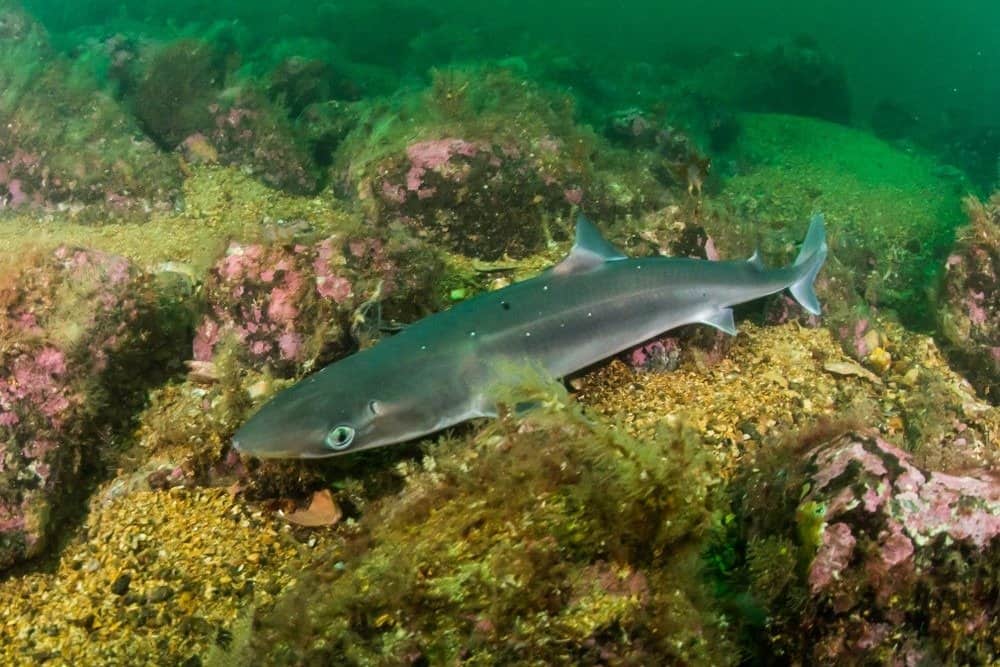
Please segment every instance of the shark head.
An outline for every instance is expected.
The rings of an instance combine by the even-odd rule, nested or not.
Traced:
[[[395,398],[384,395],[390,383],[370,362],[370,355],[359,353],[336,364],[329,366],[280,393],[267,403],[238,430],[233,439],[233,446],[240,452],[261,458],[324,458],[346,454],[411,439],[435,430],[438,417],[421,402],[394,394]],[[408,387],[397,379],[394,387]]]
[[[387,436],[398,440],[397,427],[399,417],[382,402],[357,390],[357,384],[344,377],[338,382],[329,369],[309,378],[281,393],[265,405],[238,430],[233,439],[233,446],[243,453],[262,458],[323,458],[354,452],[383,444]]]

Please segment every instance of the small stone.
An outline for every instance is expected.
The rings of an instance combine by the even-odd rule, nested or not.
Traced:
[[[128,592],[131,580],[129,573],[123,573],[112,583],[111,588],[112,593],[120,596],[124,595]]]
[[[871,367],[879,373],[884,373],[891,366],[892,360],[890,353],[883,348],[877,346],[869,355],[867,360]]]
[[[863,342],[868,350],[874,350],[882,346],[882,338],[879,332],[874,329],[869,329],[863,338]]]
[[[266,395],[270,394],[272,390],[270,381],[262,380],[252,384],[247,390],[247,393],[251,400],[256,400]]]
[[[174,593],[170,586],[162,585],[153,589],[147,596],[148,603],[158,603],[163,602],[171,598]]]

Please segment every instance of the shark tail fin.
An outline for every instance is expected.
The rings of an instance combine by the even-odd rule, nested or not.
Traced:
[[[815,214],[812,219],[805,238],[802,244],[800,252],[794,263],[795,267],[802,267],[801,277],[789,286],[789,290],[798,303],[811,314],[820,315],[821,308],[813,288],[813,283],[827,256],[827,247],[824,220],[822,214]]]

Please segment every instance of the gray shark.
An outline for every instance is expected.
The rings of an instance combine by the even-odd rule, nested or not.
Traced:
[[[757,252],[747,261],[712,261],[666,257],[628,258],[606,241],[591,223],[582,217],[577,221],[575,245],[563,261],[534,278],[479,296],[421,320],[372,347],[331,364],[275,396],[237,431],[233,444],[239,451],[266,458],[315,458],[335,456],[411,440],[473,418],[496,416],[495,391],[505,365],[528,363],[560,378],[676,327],[692,323],[703,323],[735,335],[732,306],[787,289],[810,314],[821,312],[812,284],[827,255],[823,217],[813,217],[795,263],[776,269],[765,268]]]

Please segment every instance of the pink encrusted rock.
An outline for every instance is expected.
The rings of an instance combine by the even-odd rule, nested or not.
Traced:
[[[139,273],[126,259],[95,251],[63,246],[34,260],[0,288],[0,334],[5,342],[0,356],[0,569],[41,553],[74,493],[79,493],[81,470],[101,465],[101,448],[108,429],[125,418],[149,365],[158,365],[151,350],[162,347],[157,321],[158,300],[150,278]]]
[[[814,593],[824,588],[846,568],[853,554],[856,540],[847,524],[838,522],[828,527],[823,533],[822,537],[823,541],[810,568],[809,575],[809,583]]]
[[[984,470],[960,476],[918,469],[908,454],[874,434],[861,433],[840,438],[814,452],[810,460],[816,468],[810,477],[809,493],[803,497],[803,503],[817,503],[827,508],[822,542],[845,543],[844,530],[858,529],[862,531],[857,537],[878,546],[878,551],[865,551],[869,558],[880,556],[875,563],[858,562],[861,568],[890,569],[913,559],[923,562],[935,551],[952,549],[956,543],[964,543],[974,551],[983,552],[1000,539],[1000,481],[994,473]],[[813,588],[818,593],[833,582],[824,576],[822,585]],[[818,556],[810,568],[825,567]],[[836,502],[845,492],[851,502]],[[843,570],[848,563],[840,561]]]
[[[561,139],[546,135],[514,144],[485,139],[451,136],[414,141],[401,154],[391,155],[367,170],[357,185],[361,199],[371,203],[378,217],[389,222],[400,220],[420,235],[455,252],[483,259],[497,259],[505,255],[517,258],[544,248],[545,234],[538,222],[541,215],[568,216],[573,208],[586,202],[589,175],[569,157]]]
[[[430,267],[413,259],[420,252],[407,247],[390,249],[378,238],[345,239],[333,237],[308,245],[231,244],[224,257],[217,262],[205,284],[206,310],[197,326],[193,347],[195,361],[210,361],[224,342],[230,341],[241,360],[257,368],[267,367],[280,375],[291,376],[301,371],[305,363],[321,358],[327,359],[351,347],[352,327],[377,327],[378,321],[362,321],[366,313],[358,310],[368,299],[389,300],[411,297],[410,308],[426,307],[425,294],[430,286]]]
[[[99,85],[50,47],[44,29],[14,3],[0,4],[0,72],[0,87],[6,100],[0,109],[0,209],[44,209],[103,219],[110,214],[125,212],[132,216],[170,208],[179,190],[181,175],[177,163],[145,139],[134,121],[109,97],[100,92]],[[18,63],[33,63],[28,70]]]
[[[995,653],[1000,623],[996,602],[1000,593],[1000,480],[994,471],[982,469],[953,474],[919,468],[910,455],[871,431],[856,431],[826,441],[787,465],[784,480],[760,480],[760,484],[783,489],[784,497],[796,500],[794,537],[781,517],[766,519],[774,531],[785,531],[787,549],[797,549],[802,575],[793,585],[802,591],[773,605],[774,632],[789,642],[781,649],[798,655],[807,662],[903,664],[907,655],[921,655],[935,664],[979,664]],[[781,634],[791,628],[801,633],[795,638]],[[762,505],[751,511],[773,511]]]
[[[975,387],[994,402],[1000,399],[1000,194],[995,194],[986,205],[972,198],[965,201],[970,225],[959,231],[956,244],[946,261],[942,283],[938,293],[938,327],[947,344],[946,349]]]
[[[646,371],[672,371],[677,369],[680,363],[681,355],[680,339],[675,336],[666,336],[642,344],[626,352],[625,357],[628,363],[634,368]]]
[[[293,127],[281,110],[256,91],[240,90],[234,103],[227,102],[226,106],[211,104],[213,114],[212,125],[202,129],[203,142],[192,147],[200,149],[200,160],[238,166],[270,186],[298,194],[311,194],[317,189],[318,181],[313,161],[304,144],[297,136]]]

